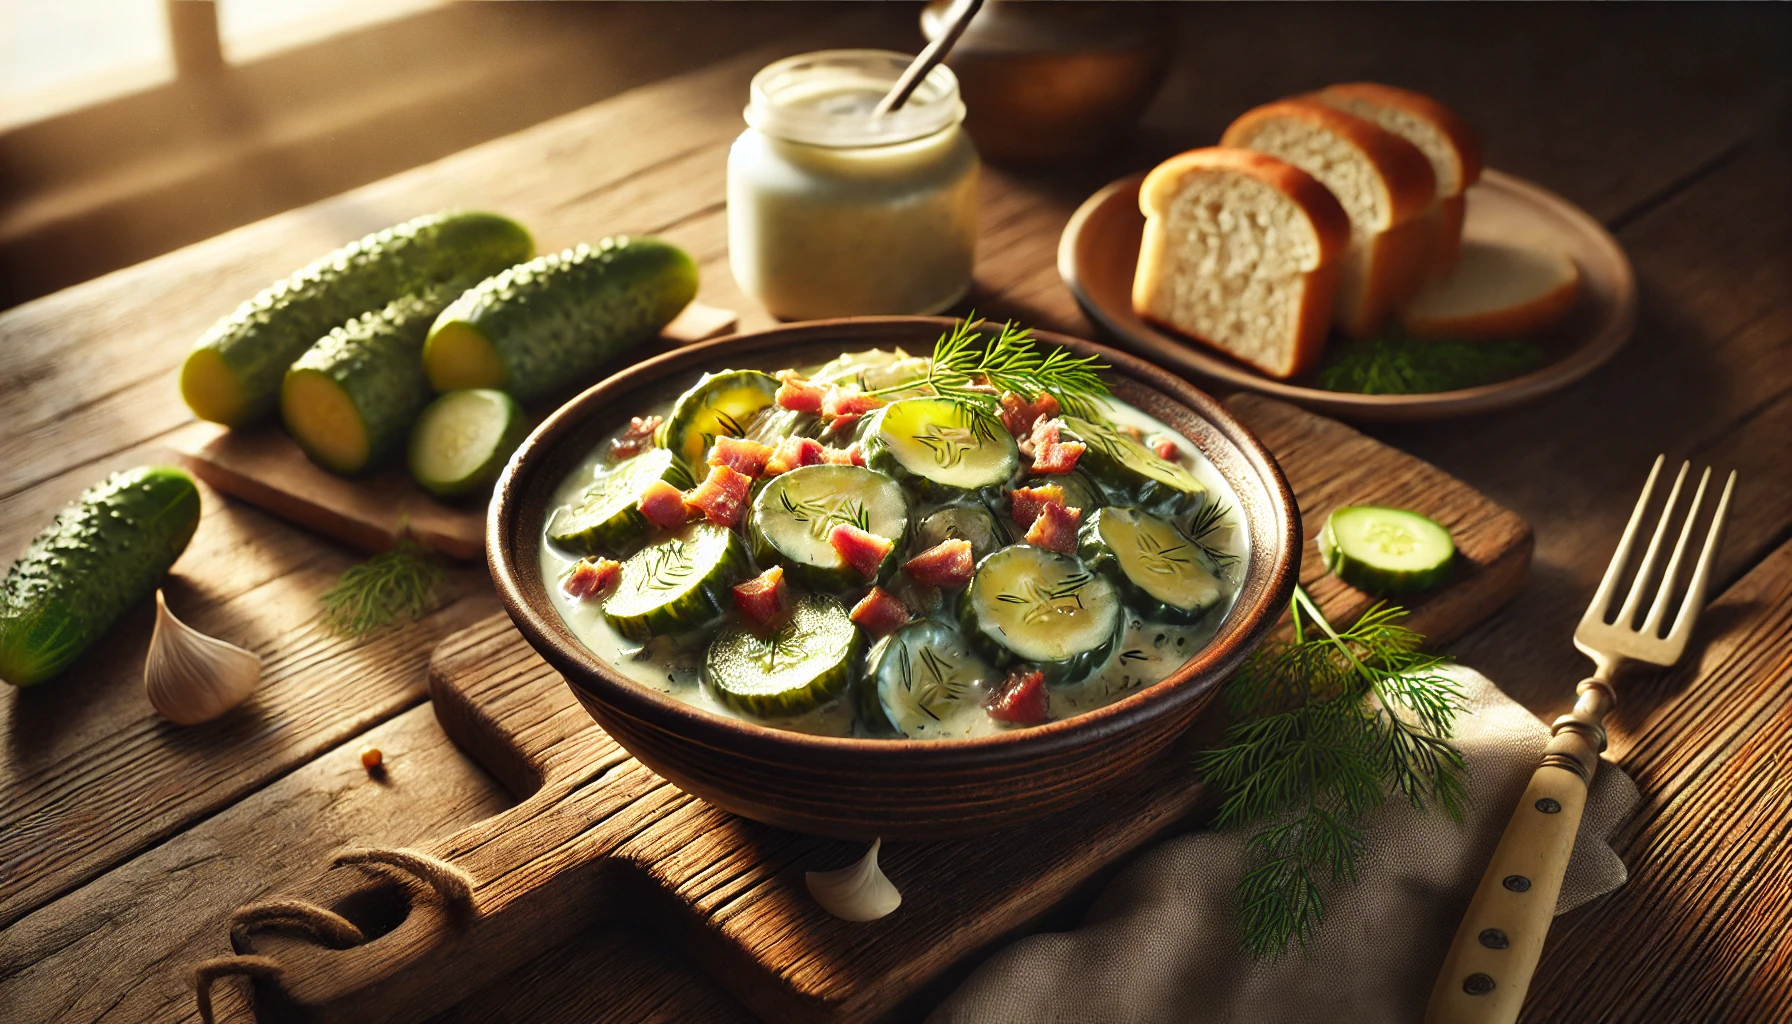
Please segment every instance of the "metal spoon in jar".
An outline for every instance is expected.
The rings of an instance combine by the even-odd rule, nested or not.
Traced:
[[[944,32],[921,52],[910,64],[891,89],[874,108],[873,117],[881,117],[901,107],[910,97],[927,74],[944,59],[982,5],[982,0],[960,0],[958,8]]]

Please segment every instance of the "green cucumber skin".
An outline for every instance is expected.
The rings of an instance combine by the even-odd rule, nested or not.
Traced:
[[[1205,490],[1187,491],[1160,480],[1153,479],[1128,467],[1119,453],[1122,445],[1131,445],[1134,457],[1160,462],[1164,461],[1143,446],[1096,423],[1065,417],[1064,439],[1082,441],[1086,446],[1078,470],[1106,491],[1115,505],[1134,507],[1142,511],[1183,525],[1210,500]],[[1112,435],[1105,440],[1101,435],[1104,430]]]
[[[1191,623],[1203,617],[1211,606],[1189,609],[1184,609],[1159,600],[1133,581],[1120,565],[1117,555],[1100,534],[1100,520],[1106,509],[1102,509],[1087,518],[1079,532],[1078,556],[1089,569],[1106,575],[1115,585],[1127,606],[1144,619],[1156,622],[1177,623]],[[1196,557],[1207,570],[1217,576],[1217,567],[1210,565],[1197,549]]]
[[[553,544],[582,556],[601,555],[620,557],[632,553],[649,533],[652,526],[637,506],[625,509],[610,520],[592,525],[582,530],[555,534],[552,519],[548,528],[548,538]],[[693,481],[682,462],[672,457],[663,471],[652,479],[666,482],[682,491],[693,487]],[[665,449],[653,449],[634,458],[646,458]],[[569,505],[561,509],[570,515],[578,506]],[[652,480],[645,480],[642,488],[651,484]]]
[[[510,403],[511,414],[507,430],[493,450],[502,456],[489,460],[483,470],[458,480],[448,481],[433,479],[418,471],[418,449],[430,441],[422,429],[430,406],[447,400],[459,392],[447,392],[437,397],[418,413],[409,432],[407,468],[413,481],[436,497],[450,502],[477,496],[482,500],[487,498],[511,456],[527,437],[530,430],[529,421],[518,404],[507,395],[502,396]]]
[[[466,324],[491,342],[506,373],[501,388],[523,402],[584,382],[604,363],[654,336],[696,296],[698,267],[685,251],[658,239],[621,236],[537,258],[495,274],[469,290],[439,316],[437,327],[456,322]]]
[[[798,690],[773,693],[746,693],[733,688],[715,664],[715,651],[752,633],[741,627],[725,630],[714,639],[706,652],[702,672],[702,682],[721,702],[745,714],[760,718],[782,718],[806,713],[829,703],[857,686],[863,641],[860,631],[851,625],[846,609],[835,599],[820,595],[809,595],[799,599],[790,614],[792,623],[800,624],[818,617],[834,618],[847,642],[842,656]]]
[[[481,212],[448,212],[427,215],[367,236],[321,258],[267,288],[217,323],[196,343],[196,349],[214,349],[238,375],[244,394],[242,413],[227,425],[238,426],[258,421],[274,411],[282,379],[290,364],[333,328],[413,292],[457,279],[475,280],[529,258],[535,249],[532,238],[520,224],[500,215]]]
[[[1344,509],[1338,509],[1329,515],[1319,534],[1316,543],[1323,563],[1329,571],[1351,586],[1377,597],[1399,597],[1427,591],[1443,583],[1450,575],[1455,559],[1455,550],[1452,536],[1450,554],[1432,569],[1421,571],[1388,571],[1347,554],[1336,542],[1332,528],[1332,516]],[[1447,529],[1438,524],[1438,528],[1449,538]]]
[[[368,460],[356,473],[381,467],[402,450],[417,416],[435,395],[421,363],[422,345],[435,318],[464,288],[449,282],[397,299],[376,312],[367,313],[335,329],[314,344],[288,369],[287,376],[304,369],[319,372],[341,385],[362,418],[368,437]],[[308,456],[316,457],[297,434],[289,431]]]
[[[709,582],[698,585],[678,599],[666,602],[640,614],[624,616],[612,614],[606,605],[603,613],[607,622],[626,638],[643,643],[657,636],[685,633],[713,622],[732,606],[732,597],[729,591],[733,584],[754,574],[752,565],[737,532],[730,531],[725,552]]]
[[[152,592],[189,542],[198,525],[202,506],[196,485],[183,471],[168,467],[141,467],[114,475],[84,493],[33,539],[0,586],[0,680],[25,688],[57,676],[104,633],[121,614]]]
[[[1124,632],[1127,615],[1116,614],[1116,626],[1111,636],[1102,644],[1058,662],[1023,662],[1016,653],[987,635],[980,624],[976,606],[979,572],[958,598],[956,610],[959,628],[973,651],[985,659],[992,667],[1000,669],[1016,664],[1027,664],[1041,671],[1050,685],[1072,684],[1083,680],[1106,663]],[[978,562],[979,571],[988,559]]]

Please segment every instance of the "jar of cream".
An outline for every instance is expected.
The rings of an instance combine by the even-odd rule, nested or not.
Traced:
[[[905,105],[879,118],[872,112],[912,58],[882,50],[833,50],[800,55],[770,64],[753,78],[745,117],[748,127],[730,149],[727,178],[727,214],[731,270],[742,289],[781,319],[805,319],[854,315],[938,313],[957,302],[969,290],[975,247],[978,155],[960,126],[965,112],[952,71],[941,65],[931,70]]]

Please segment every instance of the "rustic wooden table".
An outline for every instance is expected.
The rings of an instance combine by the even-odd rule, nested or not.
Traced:
[[[1230,115],[1253,103],[1336,80],[1379,78],[1435,92],[1480,127],[1493,165],[1548,185],[1603,219],[1631,253],[1643,289],[1637,338],[1611,365],[1559,395],[1484,419],[1372,431],[1466,480],[1533,523],[1537,542],[1533,580],[1521,598],[1452,648],[1542,716],[1563,710],[1585,665],[1566,640],[1656,452],[1740,470],[1740,489],[1697,659],[1625,687],[1609,754],[1639,782],[1645,804],[1620,837],[1630,884],[1558,922],[1526,1015],[1533,1020],[1781,1020],[1792,1013],[1792,784],[1780,753],[1792,735],[1792,125],[1792,22],[1784,8],[1197,6],[1183,11],[1180,59],[1134,146],[1095,165],[1045,174],[986,174],[976,309],[1079,335],[1091,330],[1055,274],[1055,240],[1075,203],[1108,179],[1214,137]],[[446,603],[426,620],[355,645],[320,629],[315,596],[360,556],[207,492],[205,522],[168,589],[197,627],[241,639],[264,655],[268,673],[252,707],[213,726],[177,730],[152,715],[137,682],[151,617],[139,608],[63,681],[28,692],[0,692],[0,1017],[8,1021],[157,1021],[194,1019],[188,965],[225,951],[229,909],[313,872],[340,845],[416,843],[494,813],[509,797],[445,739],[424,699],[424,663],[437,640],[497,609],[481,568],[456,571]],[[544,249],[619,232],[660,234],[688,248],[703,265],[703,301],[742,311],[745,328],[768,324],[727,273],[722,171],[752,72],[778,55],[835,45],[917,46],[912,7],[830,12],[806,33],[631,92],[535,128],[35,301],[0,315],[0,550],[13,551],[74,494],[109,471],[158,458],[190,417],[175,395],[174,370],[192,339],[238,299],[341,241],[438,206],[471,205],[507,211],[534,227]],[[452,1021],[735,1020],[746,1014],[695,970],[630,927],[597,929],[447,1015]],[[386,752],[387,780],[370,784],[356,755],[367,744]],[[248,1019],[234,992],[225,1017]]]

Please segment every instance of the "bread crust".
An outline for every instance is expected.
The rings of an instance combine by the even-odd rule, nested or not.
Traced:
[[[1430,122],[1448,139],[1456,151],[1461,168],[1461,186],[1457,195],[1478,181],[1484,169],[1484,157],[1480,141],[1466,121],[1449,108],[1426,94],[1384,84],[1368,82],[1338,83],[1320,90],[1317,95],[1359,99],[1378,106],[1401,110]]]
[[[1275,157],[1249,150],[1223,147],[1206,147],[1188,151],[1169,158],[1153,169],[1140,185],[1140,210],[1148,219],[1161,215],[1180,187],[1184,174],[1207,170],[1232,170],[1257,179],[1288,196],[1305,214],[1318,239],[1320,267],[1342,258],[1350,242],[1351,230],[1348,216],[1332,192],[1303,170]]]
[[[1361,150],[1377,172],[1388,199],[1389,223],[1370,226],[1384,231],[1418,215],[1432,204],[1436,191],[1435,176],[1429,159],[1412,143],[1370,121],[1314,100],[1296,97],[1265,104],[1244,113],[1227,128],[1221,140],[1221,147],[1245,147],[1254,129],[1266,121],[1282,118],[1297,120],[1342,137]]]
[[[1402,311],[1400,318],[1404,327],[1412,334],[1423,337],[1485,339],[1537,333],[1553,326],[1567,315],[1576,304],[1581,290],[1581,275],[1578,265],[1571,259],[1563,257],[1568,273],[1550,290],[1520,304],[1468,314],[1424,316],[1409,309]]]

